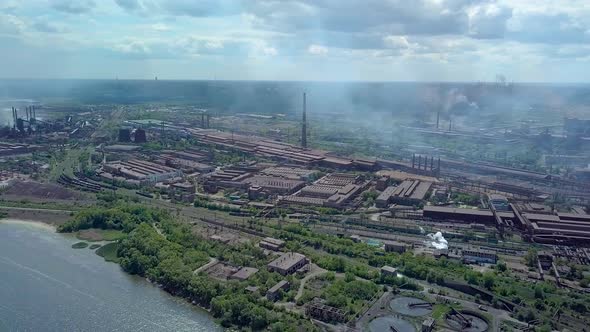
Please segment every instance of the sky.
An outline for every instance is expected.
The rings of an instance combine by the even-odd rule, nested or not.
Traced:
[[[590,0],[554,1],[542,0],[79,0],[0,0],[0,78],[70,78],[171,79],[278,80],[317,81],[493,81],[500,77],[517,82],[588,82],[590,70]]]

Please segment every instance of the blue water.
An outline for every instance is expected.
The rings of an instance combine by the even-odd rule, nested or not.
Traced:
[[[206,312],[170,295],[142,279],[125,274],[118,265],[106,262],[89,249],[72,249],[71,244],[78,241],[74,238],[55,233],[48,229],[33,225],[0,222],[0,331],[222,331]]]

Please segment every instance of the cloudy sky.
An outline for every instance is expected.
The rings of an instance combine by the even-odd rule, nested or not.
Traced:
[[[590,70],[590,0],[251,0],[0,0],[0,77],[21,78],[115,78],[208,79],[305,80],[448,81],[494,80],[497,74],[503,74],[511,81],[588,82]]]

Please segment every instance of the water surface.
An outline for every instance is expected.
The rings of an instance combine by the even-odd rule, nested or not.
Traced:
[[[70,245],[78,241],[74,238],[55,233],[50,229],[36,225],[0,221],[0,331],[222,331],[206,312],[168,294],[141,278],[128,275],[116,264],[106,262],[89,249],[72,249]]]

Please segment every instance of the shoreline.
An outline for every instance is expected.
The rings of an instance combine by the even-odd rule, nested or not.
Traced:
[[[48,209],[26,208],[0,206],[0,212],[6,213],[5,219],[21,220],[42,223],[48,225],[57,226],[66,222],[72,218],[71,212],[67,211],[55,210]]]
[[[47,230],[57,233],[57,228],[55,225],[48,222],[44,222],[36,220],[31,220],[9,217],[4,218],[0,219],[0,224],[1,224],[24,225]]]

